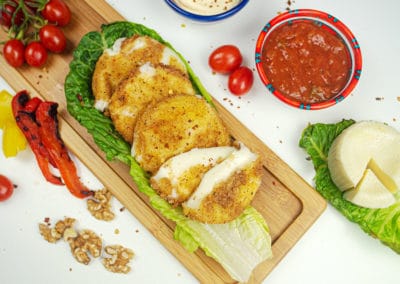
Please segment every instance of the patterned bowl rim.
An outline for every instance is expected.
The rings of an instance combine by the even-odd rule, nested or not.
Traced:
[[[255,58],[256,68],[261,79],[267,89],[279,99],[287,104],[301,109],[310,110],[316,110],[326,108],[335,105],[343,100],[350,94],[357,84],[361,76],[362,64],[362,58],[360,46],[356,38],[347,26],[337,18],[325,12],[309,9],[298,9],[285,12],[275,17],[264,26],[257,39],[255,51]],[[306,19],[315,21],[320,24],[337,33],[342,39],[347,46],[351,57],[352,67],[348,82],[339,94],[328,100],[316,103],[309,104],[305,104],[298,101],[292,100],[275,89],[267,77],[262,67],[262,59],[261,57],[263,45],[271,31],[281,24],[291,21]]]
[[[242,9],[249,1],[250,0],[243,0],[241,1],[235,6],[233,8],[226,11],[225,12],[213,15],[202,15],[189,12],[186,10],[182,8],[173,0],[165,0],[166,3],[174,10],[181,15],[193,20],[204,22],[211,22],[221,20],[229,17],[233,15]]]

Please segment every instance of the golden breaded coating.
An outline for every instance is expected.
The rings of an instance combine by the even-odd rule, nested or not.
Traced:
[[[258,159],[242,170],[236,172],[227,180],[218,184],[213,188],[212,192],[205,197],[196,209],[188,207],[185,202],[182,205],[184,214],[191,219],[204,223],[215,224],[220,224],[229,222],[238,217],[251,202],[261,183],[261,171],[262,165],[259,159]]]
[[[158,169],[168,158],[187,151],[195,147],[200,148],[231,145],[231,138],[224,124],[214,108],[201,97],[197,96],[183,95],[177,95],[165,98],[157,102],[147,106],[139,116],[135,128],[132,149],[132,154],[143,169],[151,173],[155,173]]]
[[[172,66],[186,73],[186,68],[175,52],[168,47],[157,41],[147,36],[140,36],[136,35],[129,38],[122,38],[117,40],[112,48],[106,50],[97,61],[92,79],[92,90],[96,101],[94,106],[101,111],[106,110],[111,96],[120,82],[128,76],[132,70],[148,62],[155,64],[161,63]]]
[[[127,142],[132,143],[134,127],[139,113],[147,104],[158,101],[164,97],[180,94],[194,95],[195,91],[189,78],[185,73],[175,68],[160,64],[154,66],[150,63],[146,63],[135,70],[124,80],[120,83],[111,98],[109,106],[109,113],[114,125],[116,129],[123,137]]]

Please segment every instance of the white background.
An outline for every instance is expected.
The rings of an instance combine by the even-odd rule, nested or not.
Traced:
[[[361,46],[363,57],[363,71],[360,82],[351,96],[334,107],[318,111],[304,111],[285,105],[269,94],[255,74],[255,84],[250,93],[240,99],[230,95],[226,89],[226,77],[212,74],[207,65],[207,57],[216,46],[229,43],[237,45],[242,51],[245,64],[254,68],[254,48],[257,37],[264,24],[288,6],[285,0],[253,0],[238,14],[222,22],[209,24],[195,23],[176,14],[161,0],[143,1],[109,0],[113,7],[129,20],[143,24],[156,30],[187,58],[195,72],[214,97],[219,101],[307,181],[313,186],[314,170],[305,153],[298,145],[302,130],[310,123],[320,122],[333,123],[345,118],[360,120],[370,119],[385,122],[400,130],[400,93],[398,89],[400,57],[399,16],[400,2],[393,0],[378,1],[372,0],[294,1],[291,8],[312,8],[328,12],[343,21],[355,34]],[[100,222],[91,217],[85,207],[85,202],[72,197],[65,187],[55,187],[44,181],[29,148],[14,158],[5,159],[0,151],[0,173],[6,175],[18,186],[10,200],[0,204],[0,283],[7,283],[115,283],[197,283],[196,279],[126,210],[121,212],[122,205],[117,201],[113,203],[116,219],[111,223]],[[400,276],[399,262],[400,256],[363,232],[329,205],[327,209],[266,279],[264,283],[398,283]],[[132,263],[132,271],[127,275],[108,273],[97,259],[88,266],[80,265],[74,260],[66,243],[48,244],[39,234],[37,225],[47,217],[53,222],[65,216],[75,217],[78,221],[78,228],[87,228],[98,232],[106,244],[118,243],[133,249],[136,255]],[[93,175],[77,160],[79,173],[86,184],[94,189],[102,187]],[[0,79],[0,89],[6,88],[14,93],[4,81]]]

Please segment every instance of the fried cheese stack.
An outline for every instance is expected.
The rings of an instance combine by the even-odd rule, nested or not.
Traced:
[[[92,86],[96,108],[110,116],[116,129],[126,141],[132,145],[132,155],[143,169],[151,175],[150,182],[158,194],[174,206],[181,206],[184,214],[190,218],[201,222],[213,224],[226,223],[238,217],[251,202],[261,182],[261,163],[258,155],[252,152],[242,143],[234,142],[218,113],[202,96],[197,96],[188,75],[184,64],[172,50],[147,36],[135,36],[127,39],[118,39],[112,48],[105,51],[97,63],[93,77]]]

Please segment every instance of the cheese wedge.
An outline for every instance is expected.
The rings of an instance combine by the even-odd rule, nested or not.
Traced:
[[[380,181],[371,169],[367,169],[364,174],[360,182],[358,183],[356,188],[347,191],[342,195],[345,199],[355,204],[363,207],[372,208],[385,208],[397,202],[394,196]]]
[[[328,167],[333,181],[341,191],[346,191],[344,197],[355,204],[366,207],[373,206],[370,208],[381,208],[378,206],[387,206],[393,202],[394,198],[393,194],[399,190],[400,184],[400,132],[393,128],[383,123],[372,121],[362,121],[352,125],[343,131],[335,140],[331,146],[328,155]],[[378,199],[373,202],[369,199]]]
[[[383,123],[371,121],[363,121],[354,124],[343,131],[334,141],[329,151],[328,158],[328,166],[333,180],[340,190],[345,191],[356,187],[364,174],[365,170],[369,167],[377,175],[378,179],[384,181],[385,186],[388,186],[390,191],[394,192],[398,190],[400,183],[400,133],[395,129]]]

